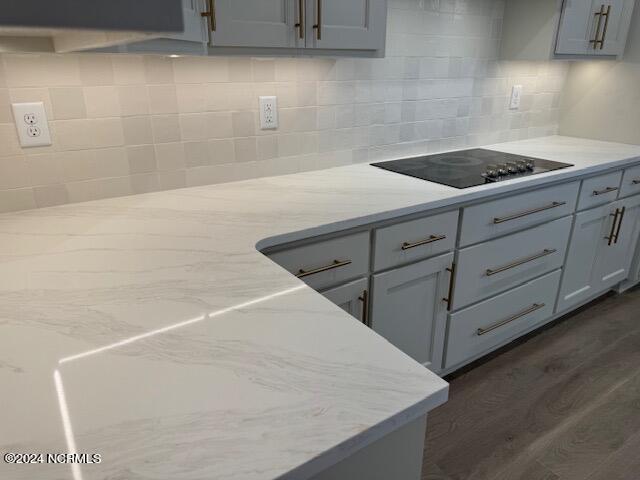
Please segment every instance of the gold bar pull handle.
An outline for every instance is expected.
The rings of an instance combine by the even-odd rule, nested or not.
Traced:
[[[540,253],[518,260],[506,265],[493,269],[486,269],[486,276],[491,276],[511,269],[522,265],[538,259],[552,254],[557,252],[557,249],[545,249]]]
[[[321,40],[322,38],[322,0],[316,0],[316,22],[317,22],[313,27],[316,31],[316,36],[317,40]]]
[[[626,210],[626,207],[622,207],[619,218],[618,222],[618,226],[616,230],[614,241],[614,244],[617,244],[623,221]]]
[[[601,25],[602,17],[605,11],[605,4],[601,4],[600,11],[594,13],[594,16],[598,18],[596,27],[595,38],[589,41],[593,46],[593,50],[597,49],[601,41],[600,39]]]
[[[605,236],[604,238],[609,241],[608,242],[608,246],[610,246],[613,242],[615,238],[615,234],[616,226],[618,221],[619,209],[616,208],[615,213],[609,215],[614,217],[611,229],[609,236]]]
[[[298,21],[295,25],[299,30],[299,38],[304,40],[305,36],[305,0],[298,0]]]
[[[562,206],[566,205],[567,202],[563,201],[559,202],[555,201],[548,205],[526,211],[503,217],[497,217],[493,219],[493,224],[498,224],[517,219],[530,215]]]
[[[601,39],[600,42],[600,49],[602,50],[604,47],[608,26],[610,15],[611,9],[611,5],[608,5],[607,8],[606,12],[601,15],[605,17],[605,21]]]
[[[295,277],[302,278],[312,275],[330,270],[348,265],[353,262],[350,260],[343,260],[345,261],[338,260],[334,260],[333,263],[325,266],[310,270],[299,269],[298,273]]]
[[[448,289],[448,293],[447,297],[443,298],[442,300],[447,303],[447,311],[451,311],[453,299],[453,294],[455,279],[455,274],[456,264],[452,263],[451,267],[445,270],[450,273],[449,285]]]
[[[592,194],[592,196],[597,196],[607,194],[618,190],[620,188],[616,187],[607,187],[607,188],[600,190],[594,190]]]
[[[502,326],[521,318],[547,306],[543,303],[539,304],[535,303],[533,305],[525,310],[506,319],[491,325],[487,327],[482,328],[478,328],[476,332],[478,336],[483,335]]]
[[[201,17],[207,17],[209,22],[210,30],[214,33],[216,30],[216,19],[215,0],[207,0],[208,6],[208,11],[204,12],[201,12]]]
[[[371,328],[371,324],[369,316],[369,294],[367,289],[365,289],[362,294],[362,295],[357,298],[362,302],[362,323],[367,326]]]
[[[404,242],[401,247],[402,250],[406,250],[414,248],[419,246],[428,244],[443,240],[447,238],[446,235],[430,235],[427,239],[421,240],[414,243]]]

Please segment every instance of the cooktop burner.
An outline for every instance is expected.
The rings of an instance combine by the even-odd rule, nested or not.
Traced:
[[[374,163],[370,165],[402,174],[461,189],[513,178],[537,174],[573,166],[569,164],[483,149],[466,150],[398,160]]]

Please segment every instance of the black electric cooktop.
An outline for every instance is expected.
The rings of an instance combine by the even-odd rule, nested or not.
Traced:
[[[471,149],[465,150],[398,160],[374,163],[370,165],[397,173],[461,189],[509,179],[532,175],[573,166],[570,164],[540,159],[483,149]]]

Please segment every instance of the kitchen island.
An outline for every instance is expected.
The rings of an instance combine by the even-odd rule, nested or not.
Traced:
[[[461,190],[391,173],[363,164],[292,175],[171,191],[0,215],[1,274],[0,279],[0,380],[3,386],[0,439],[2,452],[76,452],[101,454],[101,464],[15,465],[0,463],[1,478],[115,478],[228,479],[312,478],[423,417],[446,399],[448,384],[259,252],[285,243],[480,200],[640,163],[640,147],[564,137],[547,137],[484,147],[502,151],[575,164],[563,170]]]

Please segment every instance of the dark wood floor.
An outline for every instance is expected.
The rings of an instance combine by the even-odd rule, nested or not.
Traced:
[[[609,296],[554,324],[540,333],[502,351],[489,360],[450,379],[450,401],[429,414],[422,480],[640,480],[640,288],[621,295]]]

